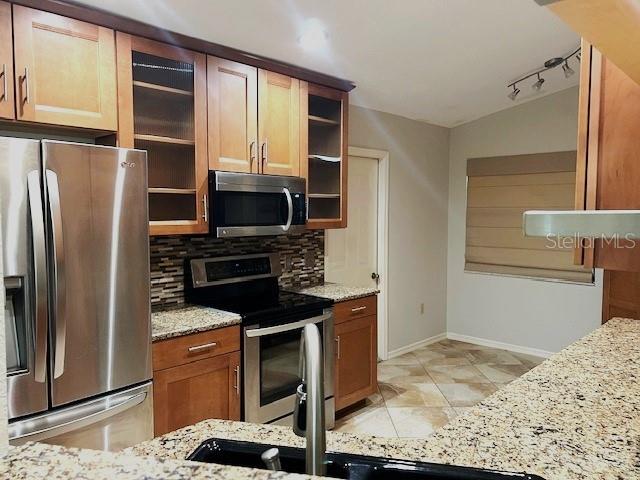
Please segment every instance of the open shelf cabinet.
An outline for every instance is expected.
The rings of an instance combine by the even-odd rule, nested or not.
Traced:
[[[301,81],[301,100],[300,104],[301,122],[301,174],[307,181],[308,213],[307,229],[343,228],[347,227],[347,138],[348,112],[348,95],[344,92]]]
[[[146,150],[148,161],[149,213],[150,235],[185,234],[207,233],[208,229],[207,216],[207,177],[208,173],[206,135],[207,126],[206,111],[206,55],[118,32],[116,39],[118,64],[119,106],[118,146]]]

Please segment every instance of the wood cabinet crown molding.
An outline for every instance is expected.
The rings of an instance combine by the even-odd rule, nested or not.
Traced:
[[[14,0],[13,3],[42,10],[110,28],[114,30],[166,43],[168,42],[183,48],[246,64],[348,92],[355,88],[354,83],[350,81],[297,66],[281,61],[265,57],[200,39],[162,29],[146,23],[131,19],[99,9],[91,8],[74,1],[64,0]]]

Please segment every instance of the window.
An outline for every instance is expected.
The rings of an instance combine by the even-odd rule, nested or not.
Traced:
[[[467,159],[467,200],[465,266],[466,271],[493,273],[589,283],[593,281],[593,270],[574,264],[574,249],[572,244],[563,245],[553,239],[525,237],[522,228],[522,215],[525,210],[574,210],[576,151]]]

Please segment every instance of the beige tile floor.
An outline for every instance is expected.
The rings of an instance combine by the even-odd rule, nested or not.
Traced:
[[[340,413],[336,421],[336,431],[402,438],[425,438],[459,414],[476,404],[543,361],[542,358],[451,340],[443,340],[398,357],[382,362],[378,366],[379,391],[362,403]]]

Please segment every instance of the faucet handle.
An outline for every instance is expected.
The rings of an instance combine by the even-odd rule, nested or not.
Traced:
[[[280,456],[279,448],[271,448],[261,453],[261,459],[264,463],[268,470],[276,471],[280,471],[282,469],[279,454]]]
[[[306,427],[307,429],[306,420],[306,408],[307,400],[306,385],[302,382],[297,388],[293,416],[293,430],[296,435],[302,437],[306,436]]]

